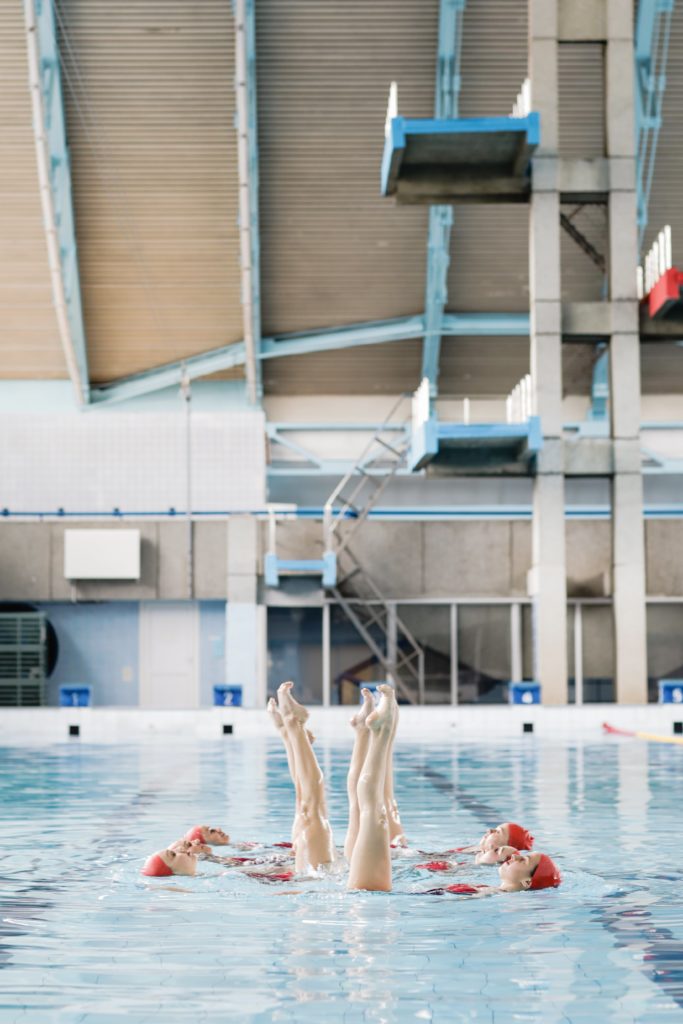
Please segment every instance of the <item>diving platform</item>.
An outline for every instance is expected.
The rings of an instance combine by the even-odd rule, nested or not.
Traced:
[[[531,112],[523,117],[456,118],[452,119],[389,117],[386,124],[385,143],[381,172],[381,194],[394,197],[399,204],[507,203],[528,202],[531,188],[530,160],[541,139],[539,113]]]
[[[533,470],[533,460],[542,447],[540,419],[536,416],[531,416],[525,422],[482,424],[442,423],[432,416],[414,435],[411,448],[410,469],[417,470],[429,467],[445,473],[495,471],[508,470],[530,474]]]
[[[415,471],[428,468],[442,474],[501,472],[525,475],[535,472],[535,458],[542,448],[542,434],[540,418],[531,414],[531,378],[527,375],[517,384],[506,401],[507,422],[491,423],[468,423],[440,422],[432,406],[429,381],[426,377],[413,395],[411,443],[408,464],[410,470]]]

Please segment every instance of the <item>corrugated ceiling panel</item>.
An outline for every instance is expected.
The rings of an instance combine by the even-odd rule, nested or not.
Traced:
[[[672,225],[674,264],[683,269],[683,2],[675,5],[672,17],[670,45],[666,74],[666,88],[663,107],[663,122],[659,137],[654,176],[649,208],[649,221],[642,253],[647,252],[660,229],[666,224]]]
[[[592,342],[574,342],[562,344],[563,395],[590,396],[592,388],[593,368],[601,350]]]
[[[59,0],[58,11],[85,323],[92,380],[102,382],[238,340],[243,334],[240,294],[234,79],[234,35],[231,5],[223,0],[117,0]]]
[[[422,340],[417,339],[359,348],[266,360],[263,364],[264,390],[271,395],[311,394],[380,394],[395,395],[415,389],[419,383],[421,370]]]
[[[433,114],[438,1],[347,0],[343,3],[312,4],[309,0],[259,0],[256,6],[259,129],[263,334],[309,329],[420,312],[424,306],[427,224],[426,208],[400,208],[378,195],[387,99],[391,80],[398,81],[400,112],[422,117]],[[275,370],[269,367],[266,378],[276,390]]]
[[[529,370],[529,339],[517,337],[450,337],[442,340],[439,383],[440,397],[469,397],[476,398],[505,396]]]
[[[448,309],[453,310],[478,311],[526,311],[528,307],[528,207],[524,204],[512,206],[461,206],[455,208],[448,282]],[[527,3],[516,0],[478,0],[467,5],[464,12],[461,60],[461,88],[459,110],[461,116],[492,116],[509,114],[527,72]]]
[[[561,157],[586,159],[605,155],[605,48],[603,43],[560,43],[559,48],[558,63],[559,113],[559,153]]]
[[[600,301],[606,298],[604,287],[604,275],[597,265],[575,239],[562,229],[560,235],[562,300],[566,302],[577,301]],[[595,204],[581,205],[562,205],[561,210],[595,250],[607,260],[609,255],[608,236],[608,216],[606,204]]]
[[[454,224],[451,239],[451,260],[448,277],[448,295],[447,308],[453,311],[528,312],[529,209],[526,204],[496,206],[461,206],[454,209]]]
[[[0,4],[0,123],[2,127],[2,141],[0,147],[0,326],[0,379],[35,379],[66,378],[68,374],[59,338],[54,310],[38,183],[31,103],[28,82],[28,63],[23,6],[18,2]]]
[[[522,0],[470,0],[465,7],[461,56],[461,87],[459,110],[460,116],[500,116],[509,114],[522,84],[528,73],[527,64],[527,3]]]
[[[683,394],[683,349],[672,343],[653,343],[649,342],[641,345],[640,349],[641,367],[641,389],[643,394]]]

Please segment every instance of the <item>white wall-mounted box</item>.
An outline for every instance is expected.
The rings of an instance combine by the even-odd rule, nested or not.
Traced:
[[[64,534],[64,575],[66,579],[77,580],[136,580],[140,578],[140,531],[136,529],[67,529]]]

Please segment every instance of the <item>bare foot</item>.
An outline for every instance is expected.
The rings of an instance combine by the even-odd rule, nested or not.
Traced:
[[[350,723],[353,728],[357,728],[365,725],[368,717],[375,708],[374,698],[371,691],[364,687],[360,690],[363,698],[363,703],[361,707],[350,719]]]
[[[387,684],[380,684],[378,688],[381,694],[379,704],[375,710],[371,711],[366,720],[366,723],[369,728],[378,733],[393,729],[394,722],[397,711],[394,689]]]
[[[315,736],[310,729],[306,729],[305,732],[311,746],[314,744],[315,740]]]
[[[308,711],[294,699],[291,692],[294,682],[288,681],[282,683],[278,689],[278,703],[280,712],[283,716],[292,715],[294,719],[302,724],[306,722],[309,716]]]
[[[271,717],[277,729],[281,731],[284,727],[284,723],[277,704],[274,698],[271,697],[268,702],[267,707],[267,711]]]

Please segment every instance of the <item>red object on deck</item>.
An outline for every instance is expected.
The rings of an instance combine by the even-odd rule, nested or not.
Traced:
[[[605,722],[602,725],[603,731],[607,734],[620,735],[633,737],[637,735],[636,733],[632,731],[624,730],[614,727]]]
[[[664,272],[647,295],[649,317],[653,319],[658,319],[666,316],[673,308],[682,301],[681,290],[683,286],[683,274],[677,268],[673,267]]]

